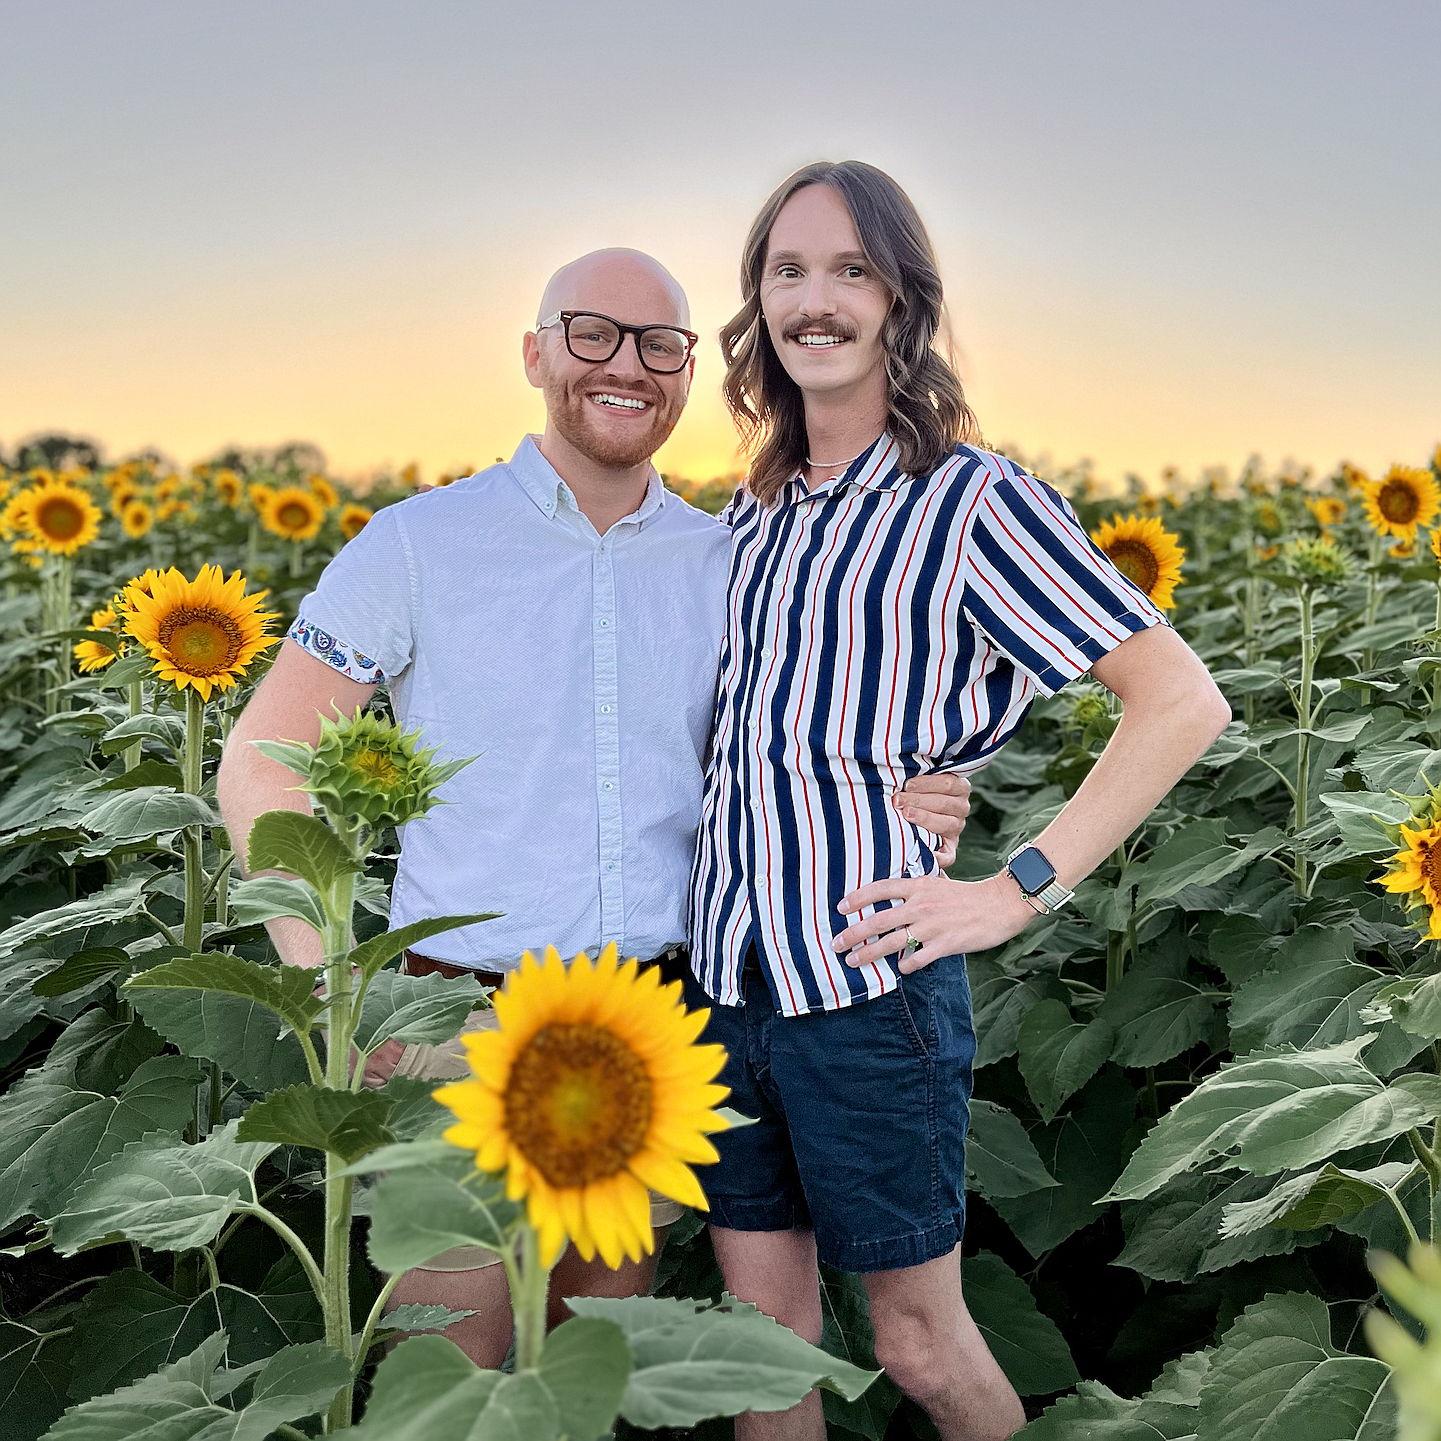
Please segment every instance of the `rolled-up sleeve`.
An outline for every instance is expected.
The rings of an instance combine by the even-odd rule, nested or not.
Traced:
[[[287,636],[317,659],[360,683],[376,684],[393,678],[405,670],[412,660],[416,602],[413,560],[398,504],[381,510],[328,562],[315,587],[302,601]]]
[[[1084,672],[1131,635],[1156,625],[1170,625],[1163,613],[1090,539],[1067,500],[1051,486],[1016,466],[1007,473],[994,472],[980,496],[965,541],[963,608],[974,625],[1048,696]]]

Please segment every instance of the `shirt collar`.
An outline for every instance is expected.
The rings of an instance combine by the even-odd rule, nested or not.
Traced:
[[[849,487],[871,491],[892,490],[912,477],[899,468],[899,447],[888,429],[861,455],[852,461],[842,473],[806,491],[800,468],[790,482],[793,500],[810,500],[841,493]]]
[[[572,490],[539,449],[536,435],[528,434],[521,441],[509,463],[508,468],[532,502],[545,516],[554,517],[565,508],[579,514],[579,509]],[[648,474],[646,492],[641,504],[635,511],[622,518],[617,524],[642,524],[653,516],[666,502],[666,491],[657,472],[651,467]]]

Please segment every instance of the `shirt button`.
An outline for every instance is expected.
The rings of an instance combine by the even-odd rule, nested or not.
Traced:
[[[599,708],[601,714],[610,714],[612,710],[612,706],[609,704],[602,704]]]
[[[603,617],[599,619],[598,624],[600,628],[608,628],[610,623],[608,618]]]
[[[609,872],[613,872],[616,868],[616,861],[610,861],[606,863],[606,870]]]
[[[603,781],[603,789],[608,792],[614,790],[614,782],[609,780]]]

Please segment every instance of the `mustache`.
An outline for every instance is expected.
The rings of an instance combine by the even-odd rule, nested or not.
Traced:
[[[802,318],[787,325],[783,331],[784,338],[790,340],[802,333],[825,335],[847,340],[854,340],[856,333],[854,328],[841,320],[815,321]]]

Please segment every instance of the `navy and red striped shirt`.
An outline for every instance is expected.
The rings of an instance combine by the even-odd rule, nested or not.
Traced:
[[[733,502],[727,626],[689,908],[692,965],[707,994],[720,1004],[740,1004],[739,970],[754,942],[778,1010],[787,1015],[844,1007],[891,991],[898,982],[891,958],[853,969],[831,950],[832,939],[853,920],[836,910],[843,895],[876,878],[933,873],[937,867],[928,837],[895,810],[889,798],[913,775],[943,769],[966,773],[983,767],[1016,731],[1038,693],[1049,696],[1135,632],[1168,621],[1090,540],[1063,495],[999,455],[963,444],[929,475],[912,477],[898,468],[899,447],[888,433],[842,474],[807,491],[799,473],[768,506],[743,490]]]

